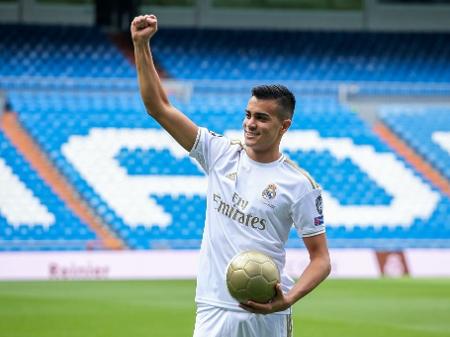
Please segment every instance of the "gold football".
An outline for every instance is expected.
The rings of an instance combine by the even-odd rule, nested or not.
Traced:
[[[232,297],[241,303],[245,303],[248,299],[260,303],[267,303],[276,295],[275,286],[280,280],[280,275],[276,263],[269,256],[257,251],[246,251],[235,256],[230,262],[227,269],[226,280],[228,289]]]

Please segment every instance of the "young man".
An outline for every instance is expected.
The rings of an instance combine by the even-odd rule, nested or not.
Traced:
[[[300,169],[280,152],[280,140],[290,126],[296,99],[288,89],[280,85],[261,86],[254,88],[243,117],[243,125],[245,145],[228,140],[194,124],[188,117],[171,105],[164,91],[154,66],[149,44],[151,37],[157,32],[157,18],[153,15],[138,16],[130,24],[141,95],[148,112],[168,133],[198,161],[208,175],[207,216],[201,248],[196,297],[197,309],[194,337],[285,337],[291,335],[290,307],[317,286],[330,273],[330,263],[323,221],[321,192],[318,186],[307,173]],[[281,271],[281,283],[277,285],[275,298],[269,303],[238,303],[228,294],[225,278],[226,266],[236,254],[248,250],[258,250],[272,257]],[[293,223],[302,237],[310,257],[310,263],[295,284],[284,272],[285,258],[284,246]]]

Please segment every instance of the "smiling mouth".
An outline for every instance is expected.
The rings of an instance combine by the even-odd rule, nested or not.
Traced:
[[[258,136],[258,133],[253,132],[249,131],[245,131],[245,135],[248,137],[253,137]]]

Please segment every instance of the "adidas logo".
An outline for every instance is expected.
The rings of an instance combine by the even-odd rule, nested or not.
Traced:
[[[231,174],[226,175],[226,179],[227,178],[233,181],[236,181],[237,175],[237,173],[235,172],[233,173],[229,173]]]

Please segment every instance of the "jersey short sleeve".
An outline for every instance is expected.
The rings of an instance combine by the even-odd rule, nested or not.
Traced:
[[[197,137],[193,147],[190,152],[189,155],[196,160],[208,175],[216,160],[230,147],[230,140],[224,137],[206,129],[207,128],[198,128]]]
[[[294,223],[300,237],[308,237],[317,235],[325,232],[325,228],[323,214],[323,206],[321,193],[321,189],[315,189],[306,193],[300,200],[293,204],[291,210]]]

